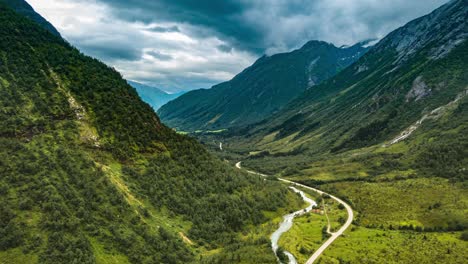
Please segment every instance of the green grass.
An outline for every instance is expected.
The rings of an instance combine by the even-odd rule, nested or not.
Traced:
[[[397,181],[373,183],[365,182],[344,182],[325,185],[322,187],[341,197],[346,197],[352,202],[355,211],[359,212],[358,219],[359,223],[364,226],[378,226],[382,225],[388,227],[389,225],[398,226],[414,225],[426,228],[435,228],[433,227],[448,228],[455,220],[466,224],[468,212],[468,190],[464,183],[453,183],[446,179],[434,178],[417,178]]]
[[[341,227],[348,217],[347,211],[343,208],[343,209],[340,208],[338,202],[332,199],[327,199],[322,201],[325,205],[326,213],[328,215],[330,223],[330,231],[332,232],[336,232]]]
[[[102,244],[98,242],[98,240],[94,238],[90,238],[90,240],[93,250],[95,257],[96,263],[99,264],[111,264],[115,263],[124,264],[130,263],[130,262],[126,256],[122,254],[119,254],[117,251],[113,250],[106,249]]]
[[[322,245],[325,240],[322,234],[322,228],[327,227],[327,220],[325,215],[316,214],[314,213],[310,213],[294,219],[293,227],[289,231],[282,235],[279,241],[279,245],[294,255],[299,263],[304,263],[313,253],[317,249]]]
[[[351,230],[346,232],[345,235],[337,239],[324,253],[318,262],[323,264],[328,263],[430,263],[464,263],[468,257],[467,249],[468,243],[459,239],[460,232],[450,233],[419,233],[411,231],[400,231],[380,230],[354,226]]]
[[[322,211],[328,215],[310,212],[304,215],[294,219],[292,228],[280,238],[279,245],[294,255],[299,263],[303,263],[325,242],[328,237],[329,236],[323,233],[323,229],[326,229],[330,220],[331,232],[338,230],[342,225],[342,219],[347,220],[347,215],[346,210],[338,208],[339,203],[331,198],[324,199],[317,193],[305,188],[297,187],[306,193],[307,195],[318,203],[318,208],[322,209]],[[324,206],[326,210],[323,210]]]
[[[351,177],[357,177],[359,178],[368,176],[368,173],[365,167],[361,164],[356,162],[345,163],[341,162],[343,161],[330,159],[313,164],[302,172],[306,175],[314,175],[314,179],[323,181],[334,180],[342,178]]]
[[[38,263],[38,258],[37,254],[25,254],[21,249],[17,248],[13,249],[12,249],[4,251],[0,251],[0,264],[25,263]]]

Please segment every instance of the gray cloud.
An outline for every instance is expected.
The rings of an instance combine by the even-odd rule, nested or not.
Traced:
[[[82,51],[86,54],[94,57],[99,58],[105,61],[112,60],[123,60],[132,61],[139,60],[143,54],[141,50],[136,47],[128,45],[123,45],[113,41],[84,41],[80,42],[79,46]],[[79,42],[75,40],[71,40],[72,44],[73,43]]]
[[[222,45],[218,45],[217,47],[220,51],[228,53],[232,51],[233,48],[230,46],[223,44]]]
[[[155,1],[137,0],[98,0],[113,7],[113,12],[119,17],[130,21],[157,22],[175,22],[186,23],[208,29],[201,32],[209,32],[230,43],[233,47],[243,49],[258,54],[271,50],[284,51],[300,46],[309,40],[314,39],[329,41],[338,45],[354,43],[363,39],[381,37],[412,19],[427,13],[448,0],[430,0],[418,1],[396,0],[259,0],[252,1],[246,0],[226,0],[222,1],[202,0],[193,1],[181,0],[159,0]]]
[[[170,55],[162,53],[158,51],[148,51],[147,54],[159,60],[164,61],[169,61],[173,59],[174,58]]]
[[[196,26],[203,27],[203,30],[196,29],[192,32],[195,34],[215,34],[219,37],[230,42],[234,46],[238,48],[248,50],[257,53],[262,53],[263,47],[258,45],[261,40],[261,32],[256,28],[248,24],[241,22],[243,13],[246,9],[247,5],[243,1],[229,0],[218,1],[206,0],[188,1],[184,0],[159,0],[155,1],[137,0],[97,0],[112,7],[115,16],[130,21],[141,21],[145,23],[158,22],[170,22],[185,23]]]

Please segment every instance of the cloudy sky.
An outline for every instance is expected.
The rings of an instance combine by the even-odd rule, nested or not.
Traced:
[[[427,13],[448,1],[446,0],[27,0],[38,12],[52,23],[68,41],[85,53],[100,59],[119,70],[128,79],[159,87],[170,92],[200,88],[208,88],[214,84],[228,80],[255,61],[261,54],[270,54],[292,50],[301,46],[310,40],[325,40],[338,46],[352,44],[368,38],[381,38],[391,31],[411,20]]]

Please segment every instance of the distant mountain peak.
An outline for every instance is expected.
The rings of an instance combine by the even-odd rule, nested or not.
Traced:
[[[138,82],[127,80],[127,83],[136,89],[142,100],[149,104],[152,108],[156,111],[162,106],[168,102],[175,99],[185,93],[185,91],[180,92],[176,93],[169,93],[160,89],[160,88],[155,87],[143,84]]]
[[[346,49],[341,49],[330,43],[323,41],[313,40],[308,42],[299,49],[269,56],[263,55],[252,65],[245,69],[231,80],[214,86],[210,89],[193,91],[186,94],[162,107],[158,112],[163,120],[169,125],[185,131],[204,129],[217,129],[250,124],[257,122],[281,110],[285,104],[306,90],[320,83],[353,63],[369,49],[356,45]]]
[[[301,47],[301,49],[314,48],[314,47],[323,46],[336,47],[333,43],[325,42],[327,41],[315,40],[311,40],[309,41]]]

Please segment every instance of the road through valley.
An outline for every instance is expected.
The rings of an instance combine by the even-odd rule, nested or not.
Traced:
[[[330,233],[331,236],[320,246],[306,262],[306,264],[310,264],[314,263],[333,242],[349,228],[353,221],[354,215],[352,208],[346,203],[342,200],[334,196],[317,189],[292,181],[280,178],[277,178],[283,182],[288,183],[296,187],[298,186],[318,193],[321,195],[326,194],[344,206],[347,211],[348,217],[346,221],[339,230],[333,233]],[[245,171],[249,173],[266,177],[267,175],[247,170]],[[273,239],[272,235],[272,247],[275,253],[278,246],[276,243],[276,248],[273,247],[274,246]],[[236,165],[237,169],[242,169],[240,161]],[[289,258],[291,264],[291,257],[287,254]],[[293,187],[295,191],[300,191]],[[292,221],[293,217],[291,219],[291,227],[292,225]],[[281,234],[287,231],[290,227],[287,230],[282,232]],[[279,236],[276,242],[279,240]],[[289,215],[286,215],[285,217],[285,218]],[[294,262],[295,260],[293,256]]]

